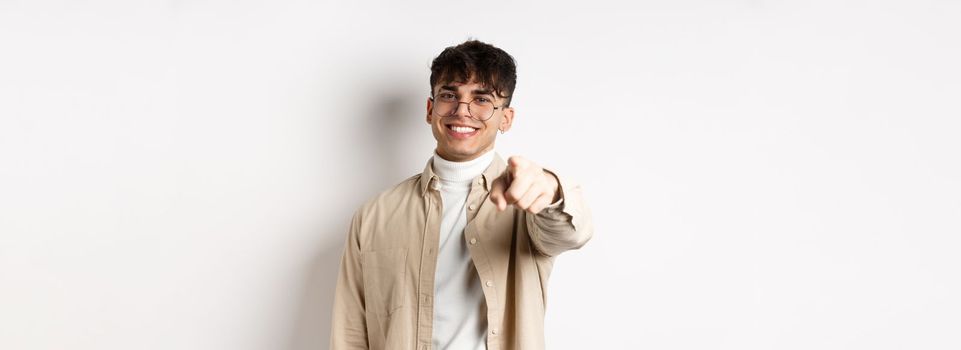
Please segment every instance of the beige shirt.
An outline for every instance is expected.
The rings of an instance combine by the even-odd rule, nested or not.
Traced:
[[[398,349],[431,349],[434,281],[442,207],[441,196],[437,189],[439,178],[433,173],[430,159],[423,173],[415,175],[368,201],[353,216],[345,245],[338,278],[332,315],[331,349]],[[561,252],[582,247],[593,235],[590,213],[584,202],[580,187],[559,176],[563,204],[533,215],[512,206],[500,213],[488,198],[491,184],[506,168],[506,162],[496,154],[494,160],[482,175],[473,180],[467,202],[467,224],[463,236],[484,289],[484,296],[487,306],[487,345],[489,350],[544,349],[544,315],[546,307],[546,289],[554,258]]]

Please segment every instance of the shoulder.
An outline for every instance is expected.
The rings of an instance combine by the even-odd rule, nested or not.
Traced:
[[[421,173],[413,175],[376,195],[366,200],[355,212],[353,217],[354,223],[359,224],[371,220],[378,217],[383,217],[384,213],[393,211],[403,207],[413,199],[418,198]]]

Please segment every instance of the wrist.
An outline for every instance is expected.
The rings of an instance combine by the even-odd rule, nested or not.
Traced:
[[[549,171],[543,170],[546,176],[546,179],[551,183],[551,187],[550,187],[553,191],[553,195],[551,203],[555,203],[559,200],[561,195],[559,179],[555,175]]]

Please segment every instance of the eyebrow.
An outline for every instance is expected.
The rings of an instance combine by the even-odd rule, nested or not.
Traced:
[[[476,89],[471,92],[475,95],[489,95],[493,96],[493,94],[492,90],[486,89]],[[457,92],[457,91],[456,87],[448,85],[444,85],[439,88],[442,90]]]

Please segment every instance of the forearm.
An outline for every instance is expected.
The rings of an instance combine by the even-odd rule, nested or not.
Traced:
[[[537,214],[527,214],[527,220],[528,230],[535,248],[542,253],[549,256],[555,256],[565,251],[579,248],[585,245],[591,238],[593,234],[591,215],[583,197],[582,191],[579,185],[567,182],[564,178],[558,177],[555,173],[548,171],[558,179],[558,200]]]

